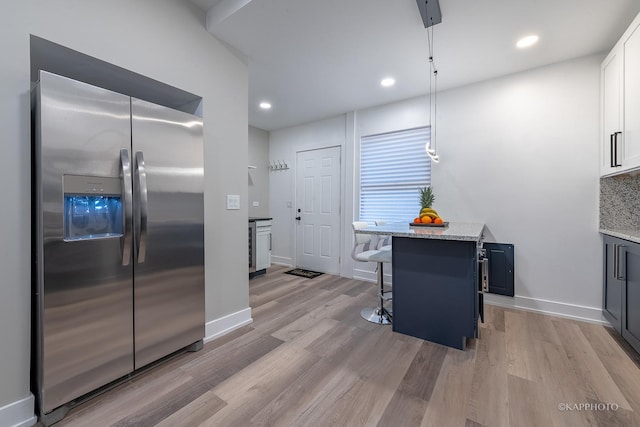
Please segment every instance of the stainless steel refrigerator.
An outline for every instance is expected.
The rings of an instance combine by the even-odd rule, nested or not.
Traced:
[[[201,348],[204,334],[204,261],[203,190],[204,184],[202,122],[199,117],[42,71],[33,95],[33,238],[34,258],[33,331],[33,386],[41,418],[47,426],[61,418],[72,401],[184,347]]]

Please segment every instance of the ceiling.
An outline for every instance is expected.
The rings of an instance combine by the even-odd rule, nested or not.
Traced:
[[[208,12],[208,30],[215,36],[247,56],[249,65],[249,124],[262,129],[274,130],[324,118],[355,110],[426,94],[428,90],[428,36],[414,0],[189,0]],[[434,26],[434,60],[438,70],[438,91],[460,86],[569,59],[609,50],[640,10],[640,0],[439,0],[443,23]],[[530,33],[538,33],[541,39],[534,47],[519,51],[513,46],[519,38]],[[396,78],[396,86],[384,89],[378,82],[387,75]],[[265,99],[273,105],[270,111],[261,110],[257,105]]]

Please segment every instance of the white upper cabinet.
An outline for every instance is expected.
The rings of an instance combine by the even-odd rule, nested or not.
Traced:
[[[602,63],[601,70],[601,152],[600,160],[601,176],[618,174],[635,170],[640,168],[640,15],[638,15],[607,57]]]
[[[625,40],[623,45],[624,53],[624,120],[623,157],[623,166],[628,169],[640,167],[640,23],[637,18],[634,22],[633,30]]]
[[[622,123],[622,55],[618,49],[614,49],[607,57],[602,64],[601,69],[601,86],[602,118],[601,133],[601,175],[606,175],[615,173],[621,169],[616,154],[617,145],[621,139]]]

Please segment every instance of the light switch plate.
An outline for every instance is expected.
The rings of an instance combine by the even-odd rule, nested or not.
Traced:
[[[227,210],[239,210],[240,208],[240,196],[238,195],[227,195]]]
[[[255,207],[259,207],[259,201],[253,201],[252,206]]]

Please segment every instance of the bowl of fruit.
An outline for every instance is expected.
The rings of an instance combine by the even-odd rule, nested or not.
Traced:
[[[440,216],[436,210],[432,208],[433,202],[435,201],[435,197],[431,188],[432,187],[424,187],[420,189],[420,197],[421,209],[418,215],[414,219],[410,226],[442,227],[448,226],[448,222],[444,221]]]

